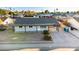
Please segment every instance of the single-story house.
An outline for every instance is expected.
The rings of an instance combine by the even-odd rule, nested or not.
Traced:
[[[0,30],[5,30],[6,28],[3,23],[3,21],[4,20],[0,19]]]
[[[53,18],[53,14],[38,14],[33,17],[42,18]]]
[[[24,17],[24,15],[22,14],[16,14],[12,16],[10,17]]]
[[[4,24],[3,23],[2,19],[0,19],[0,25]]]
[[[16,19],[15,17],[15,21],[14,30],[16,32],[28,32],[33,31],[33,32],[47,30],[52,31],[56,31],[56,30],[58,23],[56,19],[49,18],[51,19],[45,18],[21,18],[17,17]]]
[[[4,20],[4,25],[14,24],[15,19],[9,17]]]
[[[57,19],[60,19],[68,17],[66,15],[66,14],[53,14],[53,17]]]

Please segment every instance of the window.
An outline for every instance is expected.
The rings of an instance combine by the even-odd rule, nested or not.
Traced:
[[[46,26],[40,26],[40,28],[46,28]]]
[[[22,28],[22,26],[19,26],[19,28]]]
[[[29,28],[32,28],[34,26],[29,26]]]

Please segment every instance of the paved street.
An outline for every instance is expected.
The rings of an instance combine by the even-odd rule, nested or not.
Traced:
[[[50,48],[48,47],[52,44],[0,44],[0,49],[1,51],[10,50],[18,50],[30,48],[38,48],[42,50],[49,50]]]

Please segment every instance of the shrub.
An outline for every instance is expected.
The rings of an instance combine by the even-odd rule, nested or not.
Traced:
[[[7,29],[5,29],[0,29],[0,31],[3,31]]]
[[[49,31],[48,30],[44,30],[43,33],[45,35],[49,35]]]
[[[45,35],[43,38],[43,39],[47,41],[51,41],[52,37],[50,36]]]

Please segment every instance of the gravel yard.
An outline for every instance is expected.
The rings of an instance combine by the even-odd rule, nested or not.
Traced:
[[[12,31],[6,31],[8,30],[4,31],[0,31],[0,42],[13,41],[43,41],[42,39],[42,35],[43,36],[41,32],[34,32],[22,33],[16,33]]]

